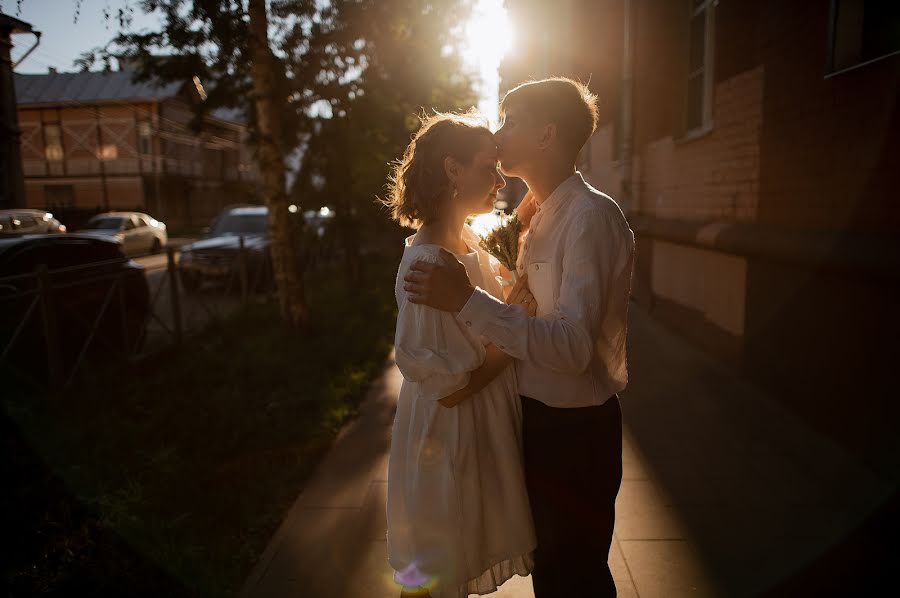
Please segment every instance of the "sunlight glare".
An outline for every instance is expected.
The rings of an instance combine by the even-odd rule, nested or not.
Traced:
[[[498,227],[502,222],[500,215],[496,212],[490,212],[492,213],[480,214],[473,217],[469,223],[469,225],[479,237],[484,237],[494,229]]]
[[[479,93],[479,109],[496,125],[497,113],[499,78],[499,66],[505,54],[512,49],[513,41],[513,30],[502,0],[476,0],[470,17],[463,27],[461,55],[466,64],[475,70],[475,75],[480,78]]]
[[[511,48],[513,37],[512,29],[502,0],[477,0],[470,18],[464,26],[464,32],[462,54],[464,59],[473,65],[496,68],[505,54]]]

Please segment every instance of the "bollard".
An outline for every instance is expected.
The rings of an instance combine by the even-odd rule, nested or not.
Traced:
[[[167,256],[167,267],[170,285],[170,295],[172,307],[173,320],[173,328],[175,335],[175,341],[176,345],[180,345],[182,341],[183,337],[179,287],[174,257],[174,250],[171,246],[166,248]]]
[[[50,387],[57,388],[62,380],[62,371],[60,359],[60,350],[56,318],[56,314],[53,308],[51,293],[51,287],[47,265],[42,263],[37,269],[38,289],[42,312],[42,316],[47,353],[47,358]]]
[[[131,348],[128,327],[127,309],[122,282],[122,278],[121,276],[115,279],[115,283],[118,287],[119,306],[121,317],[123,346],[126,358],[131,357]]]
[[[238,260],[240,280],[241,290],[241,297],[242,305],[246,305],[248,301],[248,280],[247,263],[245,247],[245,239],[242,234],[239,238],[239,251]]]

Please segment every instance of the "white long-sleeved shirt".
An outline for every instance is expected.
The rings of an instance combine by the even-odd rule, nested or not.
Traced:
[[[570,408],[600,405],[627,385],[626,342],[627,315],[634,256],[634,236],[617,204],[609,197],[587,184],[577,172],[556,188],[538,209],[530,225],[517,265],[519,274],[528,273],[528,285],[538,304],[537,317],[529,317],[520,306],[508,306],[478,287],[456,318],[474,333],[484,335],[505,352],[515,358],[520,393],[553,407]]]

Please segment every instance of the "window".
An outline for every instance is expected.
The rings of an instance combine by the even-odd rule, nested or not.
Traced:
[[[889,56],[900,53],[900,3],[896,0],[832,0],[828,52],[828,71],[832,73],[855,67]]]
[[[118,157],[118,152],[117,145],[113,144],[103,144],[98,147],[97,154],[97,158],[103,161],[107,161],[116,160]]]
[[[710,128],[712,124],[712,108],[713,72],[712,65],[714,34],[714,16],[713,12],[714,0],[691,0],[690,6],[689,25],[688,72],[686,91],[687,95],[686,102],[685,127],[688,135],[695,132],[701,132]]]
[[[152,130],[150,122],[146,121],[141,121],[138,126],[140,149],[140,154],[152,154]]]
[[[63,151],[61,130],[59,124],[43,124],[44,132],[45,156],[48,161],[59,161],[63,159]]]

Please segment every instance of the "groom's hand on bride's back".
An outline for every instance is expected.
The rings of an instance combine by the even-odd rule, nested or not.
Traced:
[[[437,264],[420,261],[414,261],[404,279],[404,288],[407,292],[409,301],[413,303],[425,305],[444,311],[457,312],[463,308],[474,291],[464,267],[452,254],[441,248],[440,253],[443,264]]]

